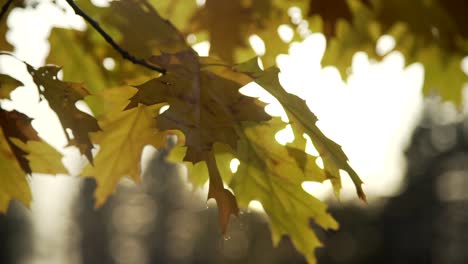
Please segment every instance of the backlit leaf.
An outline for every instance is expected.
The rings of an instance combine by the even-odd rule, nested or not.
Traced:
[[[158,127],[163,130],[170,129],[179,129],[186,135],[186,144],[188,148],[185,160],[195,162],[205,159],[205,153],[209,152],[216,142],[224,143],[235,149],[238,138],[235,126],[242,121],[263,121],[271,118],[264,112],[262,103],[253,98],[242,95],[238,91],[242,86],[250,82],[251,78],[244,74],[233,71],[228,67],[222,64],[215,65],[210,62],[204,63],[198,60],[198,56],[189,51],[172,55],[163,55],[152,59],[168,69],[168,74],[150,81],[137,87],[139,91],[131,100],[130,108],[138,103],[151,104],[167,102],[171,108],[158,116]]]
[[[239,138],[237,127],[242,121],[263,121],[271,118],[264,112],[263,105],[255,99],[240,94],[238,90],[252,79],[246,75],[235,71],[218,61],[206,58],[199,58],[193,51],[189,50],[174,55],[166,54],[152,58],[153,62],[166,68],[169,72],[162,77],[151,80],[137,87],[138,91],[132,98],[128,108],[134,107],[140,103],[147,105],[162,103],[168,103],[170,108],[157,117],[157,127],[162,130],[179,130],[184,132],[187,149],[184,160],[196,163],[205,161],[209,172],[210,182],[209,198],[215,198],[218,204],[222,231],[225,232],[227,227],[228,215],[237,213],[238,209],[233,196],[223,186],[221,177],[217,167],[213,147],[215,143],[223,143],[235,149]]]
[[[26,154],[25,156],[29,163],[29,167],[31,168],[32,172],[38,173],[49,174],[68,174],[68,170],[64,166],[61,160],[63,156],[54,148],[45,142],[40,140],[30,140],[25,143],[17,138],[10,138],[14,145],[15,145],[25,152]]]
[[[93,147],[89,135],[90,132],[95,132],[100,129],[95,118],[90,115],[79,110],[75,105],[76,101],[83,100],[85,96],[89,95],[88,91],[79,83],[66,82],[59,80],[57,75],[60,68],[53,66],[46,66],[42,67],[37,70],[31,66],[27,65],[28,70],[37,86],[41,95],[45,97],[52,109],[57,115],[65,131],[66,136],[70,145],[74,145],[79,149],[81,154],[85,155],[90,162],[93,160],[91,150]],[[70,135],[67,129],[71,131]]]
[[[51,174],[68,173],[61,162],[62,155],[53,148],[38,137],[37,132],[31,127],[31,119],[25,115],[16,111],[6,111],[0,108],[0,169],[2,172],[0,176],[0,212],[5,212],[11,199],[17,199],[28,208],[31,200],[31,193],[26,178],[26,174],[30,174],[34,172]]]
[[[97,154],[94,161],[94,165],[88,165],[81,173],[82,176],[91,176],[97,180],[97,187],[95,192],[96,206],[102,205],[113,191],[121,178],[128,177],[135,181],[139,182],[140,178],[140,159],[144,146],[149,145],[159,148],[165,145],[167,133],[158,131],[154,119],[155,115],[162,105],[149,106],[139,105],[137,107],[124,111],[120,110],[110,111],[108,115],[101,117],[98,124],[102,127],[102,131],[92,134],[94,144],[98,144],[100,149]],[[121,96],[127,94],[128,89],[135,90],[132,88],[114,88],[119,90],[110,89],[100,94],[103,100],[121,99],[127,100]]]
[[[348,163],[348,159],[340,146],[325,136],[316,125],[317,118],[306,105],[305,101],[295,95],[286,92],[279,82],[278,77],[279,69],[273,67],[264,71],[263,73],[257,72],[251,75],[258,77],[254,81],[274,96],[280,102],[287,114],[296,138],[302,138],[303,133],[309,135],[315,147],[319,152],[324,164],[324,168],[327,176],[331,181],[338,196],[341,187],[340,170],[346,171],[350,176],[356,187],[357,193],[360,198],[365,201],[366,198],[361,186],[362,182],[356,173]],[[248,72],[255,72],[254,68]]]
[[[327,229],[338,229],[338,224],[326,211],[326,205],[305,192],[301,185],[307,178],[294,159],[290,157],[285,147],[275,142],[275,133],[286,126],[278,118],[260,125],[246,123],[243,127],[244,135],[237,149],[237,156],[241,162],[231,184],[240,206],[246,208],[251,200],[257,200],[261,202],[270,220],[273,241],[276,246],[283,235],[289,235],[295,247],[305,256],[309,263],[315,263],[314,249],[322,245],[309,225],[311,219],[321,227]]]
[[[18,87],[23,85],[22,82],[19,81],[8,75],[2,74],[0,74],[0,99],[10,99],[10,93]]]

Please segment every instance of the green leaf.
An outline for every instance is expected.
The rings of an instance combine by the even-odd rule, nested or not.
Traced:
[[[91,176],[96,179],[97,187],[95,192],[96,206],[101,206],[113,192],[119,180],[124,177],[129,177],[136,182],[140,182],[140,160],[143,148],[147,145],[152,145],[158,148],[165,146],[167,133],[158,130],[154,121],[155,115],[163,104],[155,105],[150,107],[142,105],[136,107],[129,110],[122,111],[124,103],[128,103],[125,97],[132,88],[128,87],[105,90],[105,91],[99,94],[103,101],[110,101],[111,108],[107,115],[103,116],[99,119],[99,125],[103,130],[92,134],[93,143],[98,144],[100,148],[94,160],[94,165],[88,165],[81,173],[81,175],[87,177]],[[115,105],[122,105],[120,109],[116,108]]]
[[[304,100],[292,94],[286,92],[279,82],[278,78],[279,68],[272,67],[266,70],[262,73],[257,72],[252,76],[256,76],[255,82],[257,83],[274,96],[281,104],[286,112],[293,130],[296,139],[301,139],[303,134],[307,134],[311,139],[313,144],[320,154],[323,161],[325,171],[327,176],[331,181],[334,187],[335,193],[338,197],[341,186],[340,170],[344,170],[348,173],[356,187],[357,193],[360,198],[365,201],[366,197],[361,186],[362,182],[357,174],[348,163],[348,159],[340,146],[325,136],[316,125],[317,118],[310,110],[307,106]],[[254,68],[249,72],[255,72]],[[305,144],[303,144],[305,151]]]
[[[8,75],[2,74],[0,74],[0,99],[10,99],[10,93],[18,87],[23,85],[23,83],[19,81]]]
[[[108,7],[103,8],[92,5],[89,0],[80,0],[78,3],[84,10],[100,23],[100,25],[114,37],[122,47],[133,55],[137,57],[145,59],[155,54],[164,52],[171,53],[179,51],[188,48],[183,36],[175,27],[171,22],[161,17],[151,4],[144,0],[112,1]]]
[[[135,107],[139,103],[150,105],[165,102],[169,104],[170,108],[157,117],[158,126],[161,130],[174,129],[182,131],[186,137],[187,152],[184,160],[188,161],[197,162],[205,159],[206,153],[210,152],[215,142],[225,143],[235,149],[238,138],[235,126],[243,121],[264,121],[271,117],[264,112],[263,106],[258,100],[240,94],[238,90],[252,79],[246,75],[234,71],[224,64],[212,64],[212,61],[206,63],[199,61],[198,56],[191,51],[187,51],[171,55],[167,54],[153,58],[153,61],[168,69],[168,73],[162,77],[151,80],[137,87],[138,91],[127,108]]]
[[[238,210],[235,200],[231,193],[224,188],[213,150],[215,143],[223,143],[235,150],[239,136],[236,129],[242,121],[263,121],[271,118],[264,112],[263,105],[256,99],[242,95],[238,90],[252,79],[248,76],[234,71],[228,66],[219,61],[208,58],[199,58],[191,49],[177,54],[165,54],[152,58],[153,62],[167,69],[167,74],[138,86],[138,91],[132,99],[127,108],[132,108],[141,103],[147,105],[162,103],[168,103],[170,108],[156,118],[159,130],[178,130],[183,132],[187,149],[184,160],[194,163],[196,168],[205,162],[209,173],[210,185],[208,198],[216,199],[219,210],[220,223],[223,234],[226,230],[230,214],[237,214]]]
[[[240,142],[236,154],[241,162],[231,184],[240,206],[246,208],[251,200],[257,200],[261,202],[265,211],[269,217],[273,241],[276,246],[283,235],[289,235],[295,247],[305,256],[309,263],[315,263],[314,249],[322,245],[309,225],[311,219],[321,227],[327,229],[338,229],[338,224],[326,211],[326,205],[305,192],[300,185],[308,179],[294,158],[290,157],[286,148],[275,141],[275,133],[286,125],[276,118],[266,123],[260,124],[245,123],[243,127],[244,136]]]
[[[186,154],[187,148],[188,147],[179,145],[173,148],[169,154],[166,160],[173,162],[182,162],[186,166],[189,179],[192,183],[194,188],[198,188],[203,186],[209,179],[209,174],[207,165],[205,161],[200,161],[196,163],[188,162],[183,160]],[[230,163],[235,157],[231,148],[227,145],[219,143],[215,143],[213,146],[213,150],[215,154],[215,157],[219,173],[224,183],[228,184],[232,181],[233,174],[230,167]]]

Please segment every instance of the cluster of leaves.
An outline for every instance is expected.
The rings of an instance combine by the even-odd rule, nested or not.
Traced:
[[[317,118],[300,98],[285,91],[278,80],[279,69],[274,66],[276,55],[287,52],[289,41],[302,38],[297,32],[291,40],[283,41],[278,34],[278,27],[283,24],[298,30],[308,24],[314,30],[321,30],[330,41],[323,63],[336,65],[344,73],[355,51],[363,50],[376,57],[374,46],[380,34],[392,34],[397,40],[397,49],[402,51],[410,61],[423,61],[427,74],[434,73],[426,82],[427,90],[441,87],[446,80],[463,82],[465,77],[454,68],[466,50],[463,40],[467,31],[463,27],[461,10],[441,1],[339,0],[261,0],[255,1],[233,0],[208,0],[200,7],[194,0],[136,0],[114,1],[107,7],[96,7],[88,0],[66,1],[72,5],[76,4],[98,23],[100,27],[114,37],[120,47],[136,58],[143,58],[147,64],[163,69],[160,73],[126,59],[97,31],[90,27],[83,31],[54,28],[49,38],[51,50],[46,63],[61,66],[46,66],[36,69],[25,63],[42,97],[58,115],[70,145],[77,147],[89,162],[80,175],[93,178],[97,181],[95,196],[97,206],[102,205],[111,194],[122,177],[129,177],[138,182],[140,175],[139,161],[144,146],[151,145],[159,149],[167,147],[167,135],[178,135],[178,144],[171,152],[169,159],[187,164],[190,178],[197,188],[209,181],[208,198],[215,198],[219,211],[219,220],[222,232],[226,232],[230,216],[247,207],[251,200],[260,200],[269,218],[274,243],[278,243],[283,235],[288,235],[295,246],[311,263],[315,262],[314,249],[321,245],[310,225],[311,219],[322,228],[336,229],[339,225],[326,211],[326,205],[304,191],[300,185],[305,181],[331,181],[337,195],[341,186],[340,171],[345,171],[353,179],[359,198],[366,200],[359,177],[350,166],[341,147],[324,135],[316,125]],[[5,172],[0,177],[0,212],[6,211],[10,200],[17,199],[28,206],[31,198],[25,175],[35,172],[54,174],[67,173],[60,161],[61,155],[38,137],[27,116],[15,111],[0,110],[0,163]],[[257,99],[240,94],[238,89],[254,81],[277,98],[286,112],[295,137],[293,142],[283,145],[276,142],[274,135],[288,124],[264,112],[264,104]],[[266,43],[266,52],[261,58],[267,68],[262,70],[247,43],[252,34],[258,35]],[[184,41],[189,34],[211,42],[210,57],[201,57]],[[7,75],[0,75],[0,99],[7,99],[10,92],[22,84]],[[460,83],[455,83],[452,91],[439,90],[441,95],[456,102],[460,101]],[[4,22],[0,26],[0,51],[11,51],[13,47],[5,40],[6,26]],[[307,155],[305,135],[309,137],[320,156]],[[82,112],[74,104],[83,99],[92,110],[93,116]],[[235,174],[230,171],[230,162],[234,157],[241,161]],[[103,67],[103,61],[110,58],[115,62],[112,70]],[[298,20],[288,11],[298,8],[304,15]],[[420,18],[430,14],[432,23],[426,23]],[[323,162],[323,170],[315,164],[319,156]],[[99,145],[99,151],[93,156],[93,145]],[[445,70],[457,76],[443,76]],[[62,68],[63,80],[57,76]]]

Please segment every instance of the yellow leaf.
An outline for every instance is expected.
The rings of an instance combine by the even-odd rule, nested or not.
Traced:
[[[249,72],[253,72],[256,77],[255,81],[266,90],[278,99],[286,112],[291,124],[296,139],[302,138],[303,133],[309,135],[315,147],[319,152],[324,164],[324,169],[328,178],[331,180],[336,194],[338,197],[341,186],[340,170],[344,170],[348,173],[354,184],[359,198],[366,201],[366,197],[362,188],[362,182],[357,174],[348,163],[348,158],[339,145],[325,136],[316,125],[317,118],[309,109],[304,100],[295,95],[286,92],[280,83],[278,77],[279,69],[275,67],[271,67],[262,73],[255,70],[255,68],[249,70]],[[303,145],[305,149],[305,144],[301,144]]]
[[[97,180],[97,188],[95,194],[96,202],[96,206],[102,205],[108,197],[114,190],[119,180],[124,177],[129,177],[138,182],[140,178],[140,160],[143,148],[147,145],[152,145],[158,148],[165,146],[167,133],[158,131],[156,125],[154,117],[162,104],[151,106],[151,107],[140,105],[132,109],[123,111],[111,111],[111,114],[98,121],[103,130],[93,134],[92,137],[94,143],[98,144],[100,148],[94,160],[94,166],[88,165],[81,173],[82,176],[91,176]]]
[[[54,148],[42,140],[38,141],[30,140],[25,143],[20,140],[16,138],[9,138],[14,144],[27,153],[26,157],[29,162],[29,165],[32,171],[36,173],[53,174],[68,174],[67,170],[62,163],[61,160],[63,156]]]
[[[289,156],[287,147],[281,145],[275,141],[275,134],[286,125],[277,118],[262,124],[253,124],[245,123],[243,127],[244,136],[240,142],[236,155],[240,161],[238,170],[233,178],[231,186],[241,207],[246,208],[251,200],[256,200],[260,201],[270,220],[273,241],[276,246],[283,235],[289,235],[294,245],[301,253],[305,255],[309,263],[315,263],[314,249],[322,245],[309,225],[312,218],[322,228],[338,229],[338,224],[326,211],[326,205],[303,190],[301,184],[307,178],[295,159]]]
[[[19,81],[15,79],[8,75],[2,74],[0,74],[0,99],[10,99],[10,93],[18,87],[23,85],[22,82]]]
[[[180,163],[182,162],[185,166],[187,170],[187,174],[189,179],[192,183],[194,188],[198,188],[203,186],[209,179],[209,175],[207,165],[205,161],[200,161],[196,163],[188,162],[183,160],[186,154],[187,148],[186,146],[176,146],[171,150],[167,160],[173,162]]]
[[[206,159],[206,154],[212,150],[214,143],[218,142],[226,144],[235,149],[238,137],[235,127],[242,121],[260,121],[269,120],[270,116],[263,110],[263,104],[254,98],[248,97],[238,92],[240,88],[252,80],[245,74],[233,71],[227,64],[204,64],[205,60],[201,60],[193,51],[189,50],[174,54],[165,54],[153,57],[152,61],[169,70],[167,74],[138,86],[138,92],[132,97],[128,108],[134,107],[140,103],[147,105],[162,103],[168,103],[170,108],[157,117],[158,128],[162,130],[174,129],[182,131],[186,138],[187,151],[184,161],[191,161],[195,163]]]
[[[17,199],[28,208],[31,201],[31,193],[26,178],[26,174],[19,165],[8,143],[2,130],[0,130],[0,171],[2,172],[0,175],[0,213],[5,212],[8,208],[9,202],[13,199]]]
[[[208,198],[214,198],[218,205],[220,222],[222,233],[226,231],[230,214],[238,214],[238,208],[234,197],[231,192],[224,188],[220,172],[217,163],[214,147],[215,143],[222,143],[236,150],[239,138],[237,127],[244,121],[253,121],[260,122],[272,118],[263,110],[263,104],[256,99],[239,94],[239,89],[252,80],[248,75],[235,71],[228,65],[216,60],[198,57],[191,49],[174,54],[163,54],[159,56],[155,56],[150,60],[168,70],[167,74],[138,86],[138,92],[130,99],[130,103],[127,108],[131,108],[141,103],[148,105],[160,103],[168,103],[170,108],[157,117],[157,127],[161,130],[176,130],[184,132],[187,149],[183,160],[195,163],[194,169],[197,169],[200,176],[206,175],[203,167],[206,161],[210,182]],[[197,184],[202,184],[203,178],[197,180]]]
[[[6,111],[0,108],[0,171],[2,171],[0,178],[0,212],[5,212],[11,199],[17,199],[28,207],[31,200],[31,194],[26,179],[26,175],[35,172],[39,173],[56,174],[61,173],[66,174],[68,173],[61,162],[62,155],[52,147],[40,139],[31,125],[31,120],[28,116],[16,111]]]

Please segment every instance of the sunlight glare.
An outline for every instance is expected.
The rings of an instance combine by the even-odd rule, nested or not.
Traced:
[[[310,140],[310,136],[306,134],[303,134],[303,136],[306,140],[306,144],[305,151],[307,154],[315,156],[319,156],[319,153],[313,144],[311,138]]]
[[[186,38],[187,42],[191,45],[195,44],[197,40],[197,38],[195,34],[188,34],[188,36]]]
[[[170,107],[169,105],[166,105],[162,106],[159,110],[159,114],[161,114],[168,110]]]
[[[288,15],[290,16],[292,24],[297,24],[301,22],[302,20],[302,11],[299,7],[295,6],[288,8]]]
[[[280,81],[287,91],[304,98],[310,108],[318,116],[317,126],[330,138],[342,146],[352,165],[364,181],[368,195],[389,195],[397,190],[405,167],[402,151],[410,139],[411,133],[421,112],[422,102],[421,90],[424,72],[420,64],[413,64],[405,67],[404,57],[398,52],[389,52],[381,62],[372,62],[365,52],[357,52],[353,58],[350,74],[346,84],[335,67],[322,67],[321,62],[325,49],[326,42],[322,34],[309,35],[302,43],[294,43],[290,46],[289,53],[277,56],[277,62],[281,70]],[[319,155],[309,138],[305,150],[312,155]],[[348,188],[350,193],[355,193],[354,184],[343,184],[343,189]],[[323,160],[319,157],[316,161],[317,165],[323,168]]]
[[[329,193],[333,192],[331,184],[326,184],[326,182],[325,182],[306,181],[301,184],[302,189],[311,195],[322,201],[326,199],[328,197]]]
[[[93,116],[93,114],[91,110],[87,104],[84,100],[79,100],[75,102],[75,107],[79,110],[92,116]]]
[[[292,128],[290,124],[288,124],[285,128],[279,131],[275,134],[275,138],[278,143],[282,145],[286,145],[288,143],[292,143],[294,140],[295,139],[294,134]]]
[[[104,58],[102,63],[105,69],[110,71],[114,69],[115,67],[115,61],[114,59],[110,57],[105,57],[107,58]]]
[[[315,162],[316,162],[316,164],[319,168],[324,169],[324,165],[323,160],[321,157],[318,157]]]
[[[206,0],[196,0],[196,4],[198,8],[199,6],[199,8],[204,6],[206,4]]]
[[[260,201],[256,200],[252,200],[248,205],[248,209],[253,210],[251,211],[261,212],[265,212],[263,206]]]
[[[197,52],[199,56],[208,56],[209,54],[210,49],[210,45],[209,41],[203,41],[196,44],[192,45],[192,48]]]
[[[261,102],[269,103],[278,102],[279,105],[279,103],[275,97],[274,97],[269,93],[262,87],[255,82],[251,82],[239,89],[239,92],[247,96],[254,97],[258,98]]]
[[[284,24],[280,25],[277,30],[278,34],[283,42],[287,43],[291,42],[294,36],[294,31],[291,26]]]
[[[256,55],[261,56],[265,54],[265,44],[264,42],[258,35],[254,34],[249,37],[249,43],[256,54]]]
[[[110,6],[110,2],[112,2],[112,0],[91,0],[92,4],[98,7],[108,7]]]
[[[265,112],[272,116],[280,117],[283,122],[289,122],[289,120],[286,113],[283,108],[278,101],[273,101],[275,102],[272,102],[265,107]]]
[[[468,56],[464,57],[461,61],[461,65],[460,65],[463,72],[467,75],[468,75]]]
[[[232,173],[236,173],[240,164],[240,161],[236,158],[235,158],[231,160],[230,163],[230,169]]]
[[[376,51],[378,55],[383,56],[393,50],[396,44],[396,42],[394,38],[392,36],[388,35],[382,35],[378,40],[376,46]]]

